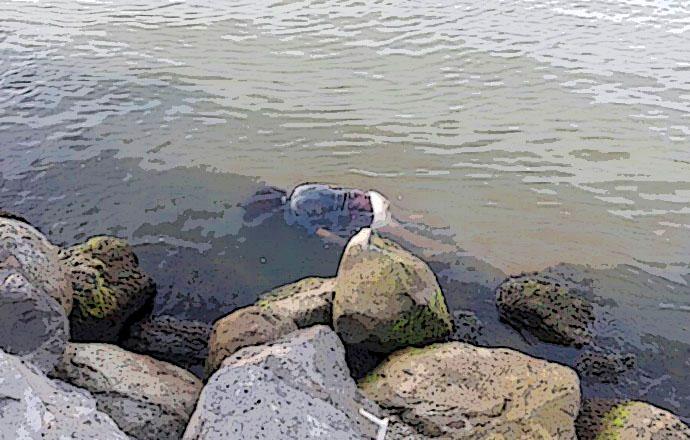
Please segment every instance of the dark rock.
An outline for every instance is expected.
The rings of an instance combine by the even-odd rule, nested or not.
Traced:
[[[63,255],[64,264],[68,271],[72,283],[75,305],[70,317],[72,339],[76,341],[88,341],[117,342],[123,328],[131,324],[134,318],[145,313],[145,309],[151,306],[156,291],[154,281],[139,268],[138,259],[130,245],[123,240],[113,237],[93,237],[85,243],[67,249]]]
[[[611,352],[600,349],[591,349],[581,353],[577,360],[575,368],[580,374],[598,382],[605,383],[618,383],[623,374],[635,368],[636,363],[634,354],[627,354]]]
[[[517,328],[527,330],[542,341],[565,345],[580,347],[590,342],[592,336],[591,327],[594,320],[593,307],[586,299],[578,295],[570,287],[535,274],[511,277],[498,287],[496,295],[497,306],[501,318]]]
[[[123,346],[129,350],[150,355],[155,358],[169,362],[191,371],[199,377],[203,377],[203,367],[208,355],[208,343],[212,328],[211,324],[198,321],[183,320],[170,316],[156,316],[136,323],[128,329],[127,335],[122,342]]]

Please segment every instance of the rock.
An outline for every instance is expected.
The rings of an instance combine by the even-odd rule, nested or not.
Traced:
[[[600,383],[618,383],[623,374],[634,369],[636,364],[636,360],[634,355],[629,353],[618,353],[602,349],[591,349],[582,353],[577,359],[575,369],[583,376]]]
[[[110,415],[123,431],[138,439],[171,439],[180,437],[190,417],[202,385],[200,381],[190,373],[176,366],[141,355],[128,352],[114,345],[95,343],[73,343],[68,346],[63,360],[56,369],[56,376],[74,385],[87,390],[95,396],[98,409]]]
[[[388,209],[389,202],[379,193],[372,191],[366,192],[356,189],[342,188],[321,184],[305,184],[295,188],[290,196],[288,207],[286,211],[286,220],[291,224],[297,224],[312,232],[322,228],[344,238],[348,238],[363,228],[385,224],[390,217]]]
[[[135,352],[146,354],[158,359],[173,363],[192,372],[198,376],[203,377],[203,366],[208,356],[208,343],[211,332],[211,324],[198,321],[183,320],[170,316],[155,316],[135,324],[129,329],[127,337],[122,342],[123,347]]]
[[[271,342],[297,329],[296,324],[289,318],[276,314],[269,310],[258,306],[250,306],[239,309],[220,319],[214,323],[209,343],[209,353],[205,370],[207,376],[214,372],[225,358],[243,347]]]
[[[53,297],[63,308],[66,314],[70,313],[72,308],[73,294],[71,286],[66,273],[60,263],[59,248],[51,244],[43,234],[24,221],[0,216],[0,269],[9,269],[21,272],[28,281],[42,291]]]
[[[368,229],[362,229],[347,245],[338,269],[333,307],[333,320],[334,328],[346,344],[359,346],[371,351],[385,353],[404,346],[422,344],[441,339],[453,333],[452,320],[448,312],[443,294],[432,271],[425,263],[393,242],[380,237]]]
[[[95,401],[89,393],[59,381],[48,379],[36,367],[0,350],[0,438],[9,440],[20,439],[36,439],[59,440],[65,439],[90,440],[96,439],[109,440],[124,440],[129,439],[107,415],[97,410]]]
[[[567,285],[553,281],[548,278],[533,274],[512,277],[505,281],[497,290],[497,306],[501,319],[520,329],[525,329],[544,342],[580,347],[590,342],[592,337],[591,326],[594,320],[593,307],[586,299],[579,296]]]
[[[33,363],[45,373],[51,372],[60,359],[69,339],[69,324],[63,307],[53,298],[40,288],[32,284],[23,274],[16,271],[2,269],[0,273],[0,348],[9,354],[16,355]]]
[[[649,404],[637,401],[619,401],[603,399],[593,399],[584,401],[576,423],[578,439],[585,440],[673,440],[690,439],[690,428],[669,412]]]
[[[366,396],[380,405],[397,413],[405,423],[415,427],[419,433],[433,437],[445,438],[501,439],[534,438],[575,439],[574,421],[578,412],[580,401],[579,381],[575,372],[566,367],[531,357],[509,349],[486,349],[459,342],[432,345],[421,349],[410,348],[393,353],[388,359],[360,382],[360,388]]]
[[[263,308],[294,321],[298,328],[303,328],[318,324],[330,324],[332,313],[332,303],[335,290],[335,278],[325,278],[309,277],[294,283],[283,286],[273,290],[267,294],[259,301],[258,305]]]
[[[73,341],[93,341],[116,342],[123,328],[127,326],[134,316],[152,302],[155,291],[155,284],[149,276],[141,271],[138,265],[138,259],[130,245],[123,240],[112,237],[94,237],[85,243],[67,249],[63,255],[64,264],[68,270],[74,292],[75,307],[70,316]]]
[[[375,437],[376,427],[357,413],[361,407],[380,417],[379,408],[362,398],[350,376],[344,360],[343,346],[335,333],[326,326],[315,326],[303,330],[299,330],[272,344],[244,348],[224,360],[221,367],[212,376],[203,390],[183,438],[187,440],[200,439],[301,439],[358,440]]]

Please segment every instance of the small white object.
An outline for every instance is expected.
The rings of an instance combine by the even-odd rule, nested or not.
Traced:
[[[369,195],[373,212],[373,220],[371,226],[373,228],[379,228],[387,225],[390,221],[391,217],[389,209],[390,203],[383,195],[375,191],[369,191],[367,194]]]
[[[377,425],[378,429],[376,440],[385,440],[389,420],[388,418],[380,419],[374,415],[370,413],[363,408],[360,408],[359,413],[366,418]]]

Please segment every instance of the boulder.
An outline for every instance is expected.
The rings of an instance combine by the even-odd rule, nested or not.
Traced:
[[[61,440],[67,438],[81,440],[128,440],[128,436],[122,432],[109,416],[97,410],[95,401],[89,393],[57,380],[50,380],[34,366],[0,350],[0,439],[34,439]]]
[[[171,316],[155,316],[136,323],[128,329],[127,336],[122,342],[122,346],[129,350],[149,355],[155,358],[169,362],[193,372],[199,377],[203,377],[203,367],[208,355],[208,344],[211,332],[211,324],[198,321],[184,320]]]
[[[424,262],[395,243],[372,233],[371,229],[362,229],[347,245],[338,268],[333,305],[333,320],[334,328],[346,344],[358,346],[374,352],[387,353],[404,346],[423,344],[445,338],[453,332],[452,319],[448,312],[443,294],[432,271]]]
[[[250,306],[239,309],[220,319],[214,323],[209,342],[209,353],[205,368],[207,376],[214,372],[225,358],[243,347],[271,342],[297,329],[296,324],[289,318],[274,313],[270,310],[259,306]]]
[[[518,329],[525,329],[544,342],[580,347],[590,342],[592,337],[591,326],[595,319],[592,305],[567,285],[536,274],[511,277],[497,288],[496,299],[500,318]]]
[[[293,320],[299,329],[318,324],[331,324],[332,305],[335,289],[335,278],[326,278],[310,277],[275,289],[263,296],[257,305],[276,314]]]
[[[534,438],[575,439],[574,422],[578,412],[580,401],[579,381],[575,372],[566,367],[531,357],[509,349],[486,349],[459,342],[433,344],[424,348],[409,348],[394,353],[370,374],[360,381],[360,388],[366,396],[383,407],[397,413],[404,422],[417,428],[418,432],[427,436],[445,438],[501,439]]]
[[[673,440],[690,439],[690,428],[677,417],[669,412],[649,404],[637,401],[619,401],[603,399],[593,399],[584,401],[576,423],[578,439],[583,440]]]
[[[26,222],[14,218],[0,217],[0,269],[14,270],[22,273],[27,280],[37,288],[51,296],[62,306],[66,314],[71,313],[73,297],[72,287],[60,262],[59,248],[51,244],[45,236]]]
[[[33,284],[19,271],[1,269],[0,274],[0,348],[9,354],[16,355],[33,363],[45,373],[51,372],[60,359],[69,339],[69,325],[64,308],[41,288]]]
[[[111,344],[89,343],[73,343],[68,346],[62,362],[57,366],[55,374],[58,378],[89,391],[95,396],[98,409],[110,415],[123,431],[140,440],[147,439],[154,440],[180,438],[192,412],[202,384],[195,376],[185,370],[162,361],[155,360],[147,356],[131,353]]]
[[[85,243],[67,249],[63,255],[64,265],[68,271],[74,292],[75,305],[70,317],[72,337],[76,341],[92,341],[115,342],[124,328],[137,312],[152,302],[155,291],[155,285],[151,278],[139,268],[137,257],[131,247],[126,241],[117,238],[104,236],[91,238]]]
[[[381,418],[379,408],[362,398],[349,374],[341,341],[331,329],[325,326],[316,326],[299,330],[272,344],[243,348],[224,360],[220,368],[213,374],[204,388],[183,438],[187,440],[242,439],[303,439],[360,440],[364,438],[375,438],[377,426],[363,418],[358,411],[362,407]]]

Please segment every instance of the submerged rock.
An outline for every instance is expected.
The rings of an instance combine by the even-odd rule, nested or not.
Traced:
[[[577,432],[579,440],[685,440],[690,439],[690,428],[669,412],[649,404],[637,401],[618,401],[602,399],[592,399],[584,402],[577,420]]]
[[[0,348],[9,354],[16,355],[33,363],[45,373],[50,373],[58,362],[64,351],[69,338],[69,324],[63,307],[53,298],[40,288],[30,282],[23,274],[13,270],[1,269],[0,274]]]
[[[243,347],[271,342],[297,329],[296,324],[290,318],[276,314],[269,310],[258,306],[250,306],[237,310],[214,323],[209,343],[209,353],[205,370],[207,376],[214,372],[225,358]]]
[[[544,342],[580,347],[590,342],[592,337],[591,326],[594,320],[593,307],[587,300],[572,292],[568,285],[562,284],[540,276],[533,274],[511,277],[498,287],[496,295],[497,305],[501,319],[520,329],[525,329]]]
[[[258,302],[259,306],[276,314],[293,320],[298,327],[303,328],[318,324],[331,324],[332,304],[335,291],[335,278],[327,278],[309,277],[296,282],[279,287],[262,296],[262,299]]]
[[[536,438],[575,439],[574,423],[580,404],[579,380],[576,373],[564,366],[534,358],[509,349],[486,349],[459,342],[432,345],[421,349],[410,348],[396,352],[360,382],[360,388],[367,397],[398,414],[402,420],[424,435],[446,439],[457,438],[490,439]]]
[[[190,373],[176,366],[141,355],[128,352],[114,345],[95,343],[73,343],[68,346],[63,360],[56,370],[56,376],[74,385],[87,390],[95,396],[98,409],[110,415],[120,428],[128,434],[140,440],[148,439],[153,440],[179,438],[182,434],[194,408],[195,403],[202,386],[201,382]]]
[[[374,352],[387,353],[404,346],[422,344],[442,339],[453,332],[452,320],[447,309],[444,296],[431,269],[422,261],[392,241],[381,238],[369,229],[364,229],[351,239],[343,254],[337,274],[333,310],[333,320],[334,328],[346,344],[358,346]]]
[[[363,407],[380,417],[379,408],[362,398],[350,376],[344,360],[343,346],[335,333],[326,326],[316,326],[303,330],[299,330],[272,344],[244,348],[224,360],[221,366],[208,381],[201,394],[197,405],[183,438],[187,440],[242,439],[299,439],[360,440],[364,438],[375,438],[377,426],[360,416],[358,410]]]
[[[67,314],[71,313],[73,297],[72,287],[60,262],[59,248],[50,243],[47,238],[36,229],[24,221],[0,216],[0,269],[9,269],[21,272],[26,279],[37,288],[54,298],[63,308]]]
[[[186,369],[201,377],[203,376],[203,367],[208,355],[208,346],[212,325],[204,322],[178,319],[172,316],[155,316],[136,323],[128,329],[128,335],[122,342],[123,346],[129,350],[150,355],[155,358],[169,362]]]
[[[128,436],[122,432],[109,416],[97,410],[93,397],[87,392],[56,380],[48,379],[32,365],[26,363],[15,357],[0,350],[0,439],[35,439],[58,440],[66,439],[89,440],[129,440]]]
[[[93,237],[85,243],[67,249],[63,254],[64,264],[68,271],[74,292],[75,305],[70,317],[72,338],[77,341],[92,341],[115,342],[124,328],[135,314],[152,301],[155,294],[155,285],[152,279],[139,268],[138,259],[130,245],[126,241],[113,237]]]

